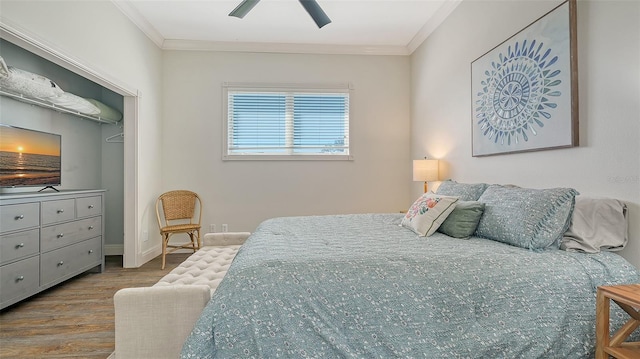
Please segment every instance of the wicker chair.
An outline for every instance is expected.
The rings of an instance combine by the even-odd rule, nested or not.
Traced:
[[[156,212],[162,238],[162,269],[165,268],[165,255],[180,249],[193,249],[194,252],[199,249],[201,244],[200,233],[201,226],[202,204],[200,198],[196,193],[185,190],[177,190],[164,193],[157,198],[156,205]],[[169,240],[172,235],[177,233],[185,233],[189,235],[191,242],[178,245],[170,245]]]

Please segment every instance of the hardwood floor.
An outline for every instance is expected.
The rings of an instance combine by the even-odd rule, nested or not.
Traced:
[[[174,253],[167,256],[167,267],[161,271],[161,256],[136,269],[123,269],[121,256],[107,256],[104,273],[86,273],[5,309],[0,312],[0,358],[12,359],[29,358],[95,358],[106,359],[115,349],[113,294],[121,288],[151,286],[188,257],[190,253]]]

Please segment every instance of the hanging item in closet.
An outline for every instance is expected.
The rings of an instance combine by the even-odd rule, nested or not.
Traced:
[[[107,137],[105,140],[105,142],[110,143],[123,143],[124,141],[124,133],[120,133]]]

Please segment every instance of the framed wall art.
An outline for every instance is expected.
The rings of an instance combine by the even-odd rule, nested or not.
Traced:
[[[472,156],[483,156],[578,146],[578,103],[576,13],[576,0],[567,0],[540,18],[471,63],[472,83]]]

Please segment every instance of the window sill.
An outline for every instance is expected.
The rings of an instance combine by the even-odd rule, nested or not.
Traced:
[[[354,159],[352,155],[223,155],[222,161],[293,161],[353,161]]]

